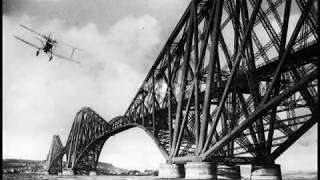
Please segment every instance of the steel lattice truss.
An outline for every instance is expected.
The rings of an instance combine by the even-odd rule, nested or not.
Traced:
[[[47,156],[46,163],[46,168],[49,174],[57,174],[58,172],[62,172],[62,159],[65,152],[64,153],[64,148],[61,141],[59,136],[58,135],[54,135],[53,138],[49,152]]]
[[[319,55],[317,51],[318,33],[318,16],[317,1],[306,1],[302,0],[292,1],[264,1],[244,0],[236,1],[228,0],[226,1],[192,1],[166,43],[133,100],[124,116],[152,132],[168,155],[168,160],[173,162],[197,160],[207,161],[216,158],[220,161],[243,163],[268,161],[272,162],[298,138],[316,122],[318,104],[317,99],[318,92],[316,75]]]
[[[105,141],[109,136],[132,127],[139,127],[145,130],[153,139],[165,156],[168,162],[179,163],[190,161],[216,161],[227,164],[272,163],[301,136],[316,123],[319,116],[318,93],[318,80],[317,76],[319,59],[318,33],[318,0],[269,0],[265,1],[259,0],[218,0],[193,0],[188,7],[151,68],[124,115],[115,118],[107,123],[100,117],[88,109],[81,110],[77,115],[67,142],[67,167],[78,169],[94,169],[102,147]]]
[[[88,107],[84,107],[77,113],[72,126],[68,139],[66,143],[66,155],[67,161],[66,168],[71,168],[79,173],[89,173],[90,170],[96,169],[97,164],[100,153],[103,145],[107,138],[105,134],[110,131],[110,126],[105,120],[92,110]]]

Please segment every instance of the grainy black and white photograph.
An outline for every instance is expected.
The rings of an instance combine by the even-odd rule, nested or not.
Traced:
[[[318,95],[319,39],[319,0],[24,0],[2,0],[3,98],[2,135],[2,180],[173,180],[196,179],[219,180],[318,180],[318,122],[320,113]]]

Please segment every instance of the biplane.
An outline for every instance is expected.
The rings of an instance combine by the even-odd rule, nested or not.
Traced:
[[[53,57],[54,56],[58,57],[58,58],[70,61],[76,63],[80,63],[80,62],[72,58],[76,50],[80,50],[79,51],[82,49],[66,44],[66,43],[59,42],[51,38],[51,32],[49,35],[45,35],[38,32],[28,27],[21,24],[19,25],[37,35],[37,39],[41,41],[42,46],[37,45],[26,40],[20,37],[13,35],[15,38],[37,49],[36,54],[37,57],[41,51],[49,55],[49,61],[51,61]],[[55,50],[57,46],[62,46],[67,47],[72,49],[71,53],[69,57],[59,54],[56,53]]]

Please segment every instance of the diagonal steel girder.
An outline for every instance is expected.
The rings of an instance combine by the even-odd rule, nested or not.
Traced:
[[[210,161],[214,159],[219,159],[223,162],[253,163],[255,158],[242,159],[236,156],[240,153],[252,153],[254,157],[260,148],[256,145],[267,142],[262,139],[254,139],[256,135],[261,134],[266,130],[279,130],[291,140],[278,144],[278,150],[272,153],[275,158],[289,146],[304,132],[310,127],[311,121],[303,121],[300,130],[295,131],[280,118],[270,118],[263,113],[284,102],[283,94],[289,97],[291,93],[299,92],[310,109],[315,107],[316,103],[311,100],[316,98],[317,90],[312,90],[310,84],[303,90],[299,84],[312,75],[311,70],[306,73],[300,71],[318,61],[314,54],[305,56],[307,60],[302,60],[295,58],[313,48],[314,44],[297,45],[297,42],[304,41],[309,38],[314,38],[311,31],[307,31],[307,35],[298,37],[299,27],[294,33],[286,52],[279,52],[279,57],[271,59],[268,54],[269,49],[281,49],[285,43],[284,39],[278,37],[281,32],[274,32],[273,27],[265,27],[270,23],[269,15],[277,16],[277,8],[285,3],[281,1],[268,1],[269,7],[266,11],[260,8],[261,1],[234,1],[230,0],[220,1],[198,1],[191,2],[151,68],[133,100],[124,115],[113,119],[107,123],[106,128],[101,123],[98,116],[93,115],[92,122],[85,113],[80,115],[73,125],[66,145],[68,166],[85,169],[95,168],[102,147],[107,137],[133,127],[142,127],[154,141],[169,162],[186,161],[190,155],[194,156],[192,160],[201,158]],[[258,104],[255,108],[252,102],[246,102],[253,98],[254,91],[250,80],[254,75],[257,80],[256,84],[261,84],[267,81],[267,93],[262,89],[258,89],[260,94],[269,98],[262,103],[257,99]],[[270,77],[278,78],[285,72],[290,74],[287,85],[281,82],[279,87],[280,95],[275,94],[273,84],[269,82]],[[262,45],[260,34],[253,29],[259,25],[269,32],[267,44]],[[236,28],[232,27],[236,37],[230,46],[230,39],[223,29],[234,25],[239,26],[239,33]],[[245,8],[250,9],[250,4],[254,5],[249,23],[245,16],[241,22],[239,12],[244,13]],[[261,119],[264,130],[255,130],[256,126],[254,122],[257,117]],[[269,131],[268,143],[274,148],[276,138]],[[266,64],[257,64],[258,54],[264,53],[262,58]],[[248,139],[243,131],[249,128],[252,140]],[[302,14],[306,12],[305,7],[309,7],[308,3],[304,3]],[[237,142],[241,147],[233,147],[233,141]],[[278,18],[277,23],[281,25],[286,24]],[[223,124],[222,130],[217,129],[219,124]],[[248,64],[240,64],[247,60]],[[245,3],[248,7],[241,8]],[[226,60],[225,67],[221,64]],[[293,59],[289,63],[286,59]],[[238,102],[242,106],[235,106]],[[238,84],[247,84],[242,87]],[[180,96],[175,93],[180,91]],[[208,132],[205,127],[210,127]],[[308,14],[306,21],[310,19]],[[291,91],[294,87],[297,91]],[[165,94],[160,93],[165,90]],[[269,104],[272,100],[273,104]]]
[[[201,154],[202,159],[205,159],[209,157],[214,152],[218,150],[229,141],[234,138],[235,138],[244,130],[250,125],[259,117],[263,116],[263,114],[267,112],[269,109],[278,104],[282,101],[289,97],[298,90],[302,87],[309,83],[317,78],[317,73],[315,72],[313,73],[308,75],[298,82],[292,87],[291,87],[284,92],[278,96],[274,98],[265,104],[259,106],[258,110],[257,110],[252,114],[227,136],[224,137],[212,147],[202,155]]]

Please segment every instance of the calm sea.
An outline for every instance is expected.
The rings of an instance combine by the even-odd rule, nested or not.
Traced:
[[[160,178],[153,176],[107,176],[103,175],[93,176],[56,176],[42,175],[22,174],[3,174],[3,180],[165,180],[167,179]]]

